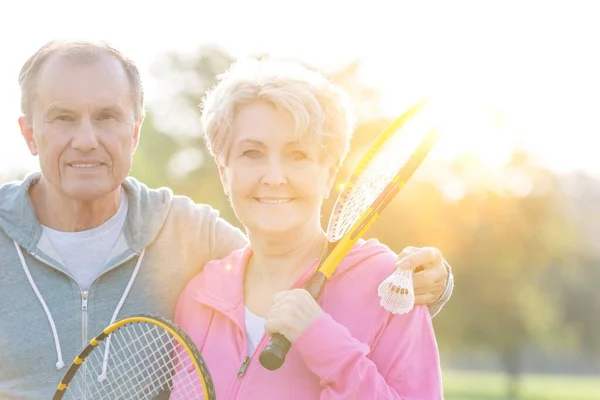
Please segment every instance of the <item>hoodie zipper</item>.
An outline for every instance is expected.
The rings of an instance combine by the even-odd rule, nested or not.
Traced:
[[[232,399],[237,399],[239,392],[241,387],[242,381],[251,363],[252,363],[257,359],[259,355],[266,346],[271,337],[270,334],[265,333],[253,352],[252,356],[246,356],[243,361],[239,369],[237,374],[237,378],[231,391],[231,396],[228,396]],[[306,278],[311,276],[312,272],[304,274],[299,278],[294,283],[290,288],[295,288],[299,287],[300,283],[305,282]],[[245,347],[246,354],[248,352],[247,343]]]
[[[231,317],[228,312],[219,307],[210,301],[201,297],[197,299],[200,303],[221,314],[235,324],[238,329],[241,329],[244,334],[243,350],[245,355],[239,368],[236,375],[237,378],[229,388],[227,392],[229,394],[224,398],[231,399],[236,399],[243,379],[249,366],[258,356],[262,350],[266,345],[267,339],[271,336],[265,333],[259,343],[258,343],[252,356],[248,356],[248,348],[247,339],[245,336],[244,327],[239,325],[238,324],[236,319]],[[205,341],[202,345],[206,345]]]
[[[44,260],[38,256],[33,251],[28,253],[38,261],[53,268],[62,273],[70,277],[77,285],[80,292],[81,299],[82,325],[82,350],[87,344],[87,314],[88,302],[89,290],[87,291],[82,290],[72,275],[60,268],[55,265]]]
[[[236,375],[237,378],[228,392],[227,399],[236,399],[239,393],[241,387],[242,381],[246,374],[249,367],[257,358],[267,344],[271,336],[271,335],[265,332],[261,340],[257,345],[251,357],[247,355],[248,352],[247,339],[244,347],[245,355]],[[208,299],[200,298],[197,301],[222,314],[227,318],[233,321],[236,326],[244,331],[243,324],[242,326],[238,325],[236,320]],[[297,288],[309,278],[315,270],[316,266],[316,260],[308,270],[291,285],[291,288]]]
[[[81,291],[82,305],[81,304],[82,316],[82,347],[83,349],[86,345],[87,341],[87,326],[88,322],[87,319],[88,297],[88,291]]]
[[[57,266],[42,259],[33,252],[29,252],[30,255],[40,262],[51,267],[68,276],[76,283],[79,289],[81,297],[82,326],[82,350],[88,343],[88,312],[87,314],[88,306],[89,291],[97,279],[112,270],[120,266],[131,259],[139,253],[134,252],[117,264],[113,266],[96,277],[92,282],[88,290],[86,291],[82,290],[72,275]]]
[[[138,254],[134,252],[117,264],[107,270],[103,272],[94,279],[91,283],[87,291],[81,291],[82,305],[81,309],[82,311],[82,350],[88,343],[88,312],[87,314],[88,307],[88,303],[89,291],[97,279],[112,270],[120,266],[131,259]]]
[[[245,356],[241,365],[237,373],[237,378],[234,383],[234,385],[230,392],[232,394],[227,398],[233,399],[237,399],[242,383],[242,381],[245,376],[250,365],[251,364],[256,361],[262,351],[266,346],[271,337],[271,335],[265,332],[265,333],[256,347],[252,355],[253,356]],[[305,280],[306,276],[301,276],[292,286],[292,288],[296,288],[299,284]],[[245,352],[247,355],[248,351],[247,338],[246,340],[245,348]]]
[[[232,399],[237,399],[239,392],[241,387],[242,381],[251,363],[256,360],[256,359],[266,345],[270,335],[264,334],[261,340],[253,352],[252,356],[245,356],[245,357],[239,369],[237,374],[237,378],[231,391],[231,396],[228,397]],[[246,347],[246,354],[247,352],[247,345]]]
[[[88,301],[89,291],[97,279],[112,270],[118,267],[128,261],[132,259],[137,253],[134,252],[117,264],[107,270],[103,272],[94,279],[91,283],[87,291],[81,291],[82,303],[82,327],[83,349],[88,343],[88,312],[87,314],[88,307]]]

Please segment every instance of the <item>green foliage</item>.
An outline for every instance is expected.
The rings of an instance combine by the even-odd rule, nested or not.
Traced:
[[[456,289],[452,299],[434,321],[441,349],[488,349],[498,355],[511,375],[518,375],[521,350],[527,347],[583,346],[587,349],[599,349],[600,328],[597,317],[600,301],[597,294],[598,254],[591,251],[586,257],[576,256],[581,250],[579,233],[581,229],[566,212],[571,201],[563,195],[557,177],[545,169],[534,167],[525,154],[517,153],[511,163],[498,171],[496,176],[481,176],[474,173],[483,168],[475,157],[467,157],[440,166],[428,161],[368,232],[397,252],[406,246],[434,246],[440,248],[453,267],[456,280]],[[227,69],[235,58],[217,48],[204,48],[190,55],[168,54],[156,63],[155,74],[164,85],[166,96],[150,105],[132,173],[151,187],[169,186],[176,192],[219,209],[224,217],[234,223],[238,222],[222,190],[215,164],[202,142],[199,122],[201,97],[216,82],[216,76]],[[376,92],[362,84],[359,76],[360,62],[355,62],[340,70],[330,72],[329,76],[348,91],[360,119],[352,141],[351,151],[338,175],[338,186],[344,181],[364,151],[389,121],[376,119],[379,109],[379,99]],[[323,207],[323,223],[326,223],[337,193],[335,191]],[[457,183],[465,190],[458,195],[448,188]]]
[[[169,186],[176,194],[186,195],[200,203],[206,203],[220,210],[223,217],[233,223],[237,221],[222,190],[215,163],[203,143],[199,122],[200,114],[200,106],[204,93],[215,84],[217,75],[225,71],[234,59],[227,53],[215,48],[203,48],[196,53],[183,55],[176,53],[167,54],[156,62],[153,72],[165,88],[166,97],[158,100],[150,105],[142,130],[142,138],[136,153],[132,174],[151,187]]]
[[[526,375],[522,378],[520,400],[594,400],[600,398],[600,381],[594,376],[585,377],[546,375]],[[506,400],[505,389],[505,377],[500,374],[480,372],[468,372],[448,370],[443,370],[444,384],[444,399],[449,400]]]

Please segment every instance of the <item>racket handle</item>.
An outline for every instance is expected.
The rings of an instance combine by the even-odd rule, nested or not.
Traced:
[[[276,370],[282,366],[285,360],[287,354],[291,346],[291,342],[286,339],[283,335],[276,333],[271,335],[272,336],[269,342],[259,355],[259,361],[263,367],[271,371]]]
[[[259,363],[265,368],[271,371],[279,369],[285,361],[286,356],[291,346],[291,342],[282,335],[277,333],[271,335],[272,336],[269,342],[261,352],[259,356]],[[308,280],[304,287],[316,301],[320,298],[326,282],[327,278],[322,272],[316,271]]]

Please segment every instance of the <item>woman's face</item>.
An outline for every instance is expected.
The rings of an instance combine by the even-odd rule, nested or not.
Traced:
[[[233,124],[231,145],[226,166],[219,167],[224,188],[230,199],[235,212],[240,221],[251,233],[274,234],[292,233],[310,225],[320,228],[320,211],[323,199],[327,197],[334,180],[335,169],[323,162],[316,146],[299,143],[294,134],[293,126],[287,116],[266,102],[258,101],[239,108]]]

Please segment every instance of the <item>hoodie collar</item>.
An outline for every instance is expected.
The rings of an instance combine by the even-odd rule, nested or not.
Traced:
[[[253,252],[250,245],[241,249],[234,251],[231,255],[220,261],[207,265],[202,272],[202,278],[199,285],[195,288],[194,299],[199,302],[209,306],[224,314],[229,315],[233,320],[243,321],[244,311],[244,279],[246,267],[249,259]],[[303,274],[292,287],[301,287],[307,281],[311,274],[315,270],[316,264],[315,260],[306,270]]]
[[[202,273],[202,279],[194,293],[194,299],[211,307],[223,313],[228,314],[243,305],[244,292],[243,287],[245,269],[252,251],[249,245],[241,249],[235,251],[223,260],[209,264],[204,269]]]
[[[16,181],[8,183],[0,187],[0,228],[11,238],[18,244],[29,252],[33,252],[35,248],[42,232],[41,226],[37,220],[32,202],[28,194],[30,187],[38,182],[41,176],[40,172],[35,172],[26,176],[23,181]]]
[[[127,177],[122,185],[128,198],[128,212],[127,221],[124,233],[126,244],[132,251],[138,254],[155,239],[167,218],[173,196],[172,191],[166,188],[151,190],[146,186],[132,177]],[[10,182],[0,187],[0,228],[11,238],[28,252],[34,252],[40,239],[42,232],[41,225],[37,218],[33,204],[29,196],[29,188],[38,182],[41,176],[41,172],[34,172],[29,174],[21,181]]]
[[[231,255],[219,261],[208,264],[203,271],[193,294],[195,300],[213,308],[236,319],[243,318],[244,294],[243,286],[245,269],[252,252],[251,246],[247,244],[245,248],[234,251]],[[359,239],[329,279],[337,279],[356,266],[372,257],[382,253],[391,252],[388,248],[374,239],[365,240]],[[316,268],[316,260],[306,270],[300,279],[292,287],[302,287]]]

